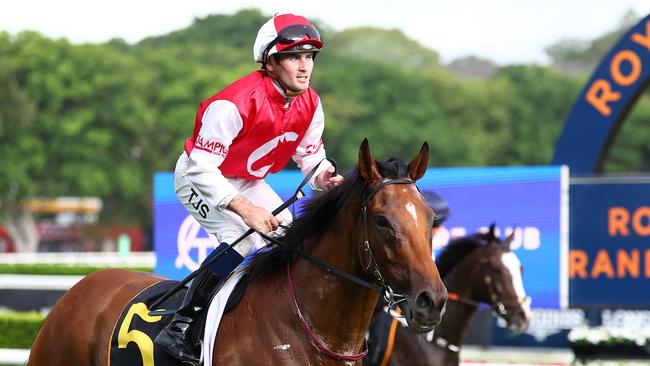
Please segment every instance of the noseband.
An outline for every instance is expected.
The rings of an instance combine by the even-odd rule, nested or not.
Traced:
[[[361,207],[361,223],[364,229],[363,252],[368,256],[367,265],[363,267],[365,271],[373,276],[376,282],[380,285],[383,290],[383,295],[389,308],[394,311],[398,303],[406,300],[405,296],[394,292],[392,288],[387,284],[382,274],[369,242],[367,211],[367,207],[377,193],[387,185],[396,184],[416,184],[413,180],[406,178],[400,178],[396,179],[385,179],[375,185],[368,195],[364,197]],[[365,261],[361,258],[362,267]]]

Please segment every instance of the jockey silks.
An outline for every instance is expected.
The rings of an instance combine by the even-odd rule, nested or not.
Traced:
[[[276,88],[271,79],[261,71],[255,71],[233,83],[215,95],[202,102],[198,109],[192,136],[185,141],[185,152],[180,159],[187,159],[185,174],[203,193],[206,198],[218,209],[223,210],[238,192],[224,177],[251,180],[263,179],[266,175],[280,171],[292,157],[304,175],[326,156],[321,138],[324,127],[324,116],[319,96],[310,88],[304,93],[289,100]],[[319,170],[325,169],[330,165],[324,162]]]

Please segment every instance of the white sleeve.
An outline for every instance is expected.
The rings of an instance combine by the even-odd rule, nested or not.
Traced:
[[[315,112],[310,125],[305,135],[296,150],[292,158],[300,169],[303,175],[307,175],[314,167],[326,157],[325,149],[323,144],[322,137],[324,129],[324,115],[322,105],[319,98],[318,106]],[[329,161],[325,160],[321,164],[312,178],[309,183],[312,188],[318,190],[322,189],[316,186],[315,177],[320,173],[332,165]]]
[[[224,210],[233,198],[239,193],[222,174],[219,167],[227,156],[229,147],[243,127],[243,122],[237,108],[232,102],[224,100],[216,100],[211,103],[205,111],[202,118],[202,126],[196,139],[194,148],[189,155],[187,177],[213,206],[220,210]]]

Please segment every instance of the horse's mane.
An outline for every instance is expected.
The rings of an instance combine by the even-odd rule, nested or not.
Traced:
[[[248,260],[241,282],[250,282],[268,272],[276,271],[284,266],[291,258],[294,250],[298,249],[309,251],[308,245],[323,234],[333,223],[344,206],[358,201],[360,206],[362,198],[367,194],[368,187],[366,182],[360,175],[357,166],[346,174],[342,183],[330,191],[313,197],[303,205],[301,214],[285,230],[284,234],[276,239],[284,244],[282,246],[270,245],[260,250]],[[385,161],[376,161],[381,176],[385,178],[400,178],[406,176],[408,172],[408,166],[399,158],[392,157]]]
[[[452,239],[442,250],[436,259],[436,264],[441,278],[445,278],[446,275],[450,273],[457,264],[470,253],[476,249],[489,244],[489,233],[478,233],[473,235]]]

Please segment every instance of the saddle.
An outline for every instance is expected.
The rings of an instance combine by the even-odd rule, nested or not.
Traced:
[[[155,347],[153,341],[161,330],[172,320],[173,314],[154,316],[149,315],[149,305],[175,285],[178,281],[162,281],[147,288],[134,297],[126,306],[116,324],[112,334],[110,348],[108,366],[115,366],[131,365],[136,366],[178,366],[178,361],[170,356],[166,352]],[[183,288],[162,303],[159,309],[175,309],[179,307],[188,288]],[[204,313],[200,322],[204,323]]]
[[[127,304],[115,326],[111,338],[108,366],[178,366],[178,361],[156,346],[153,341],[161,330],[173,319],[173,313],[162,312],[158,315],[150,314],[150,305],[179,282],[170,280],[160,282],[150,286],[138,294]],[[162,303],[156,310],[175,309],[180,307],[187,289],[183,287]],[[233,309],[242,297],[245,287],[237,285],[228,300],[224,313]],[[205,328],[207,312],[207,308],[200,316],[193,331],[203,333]]]

